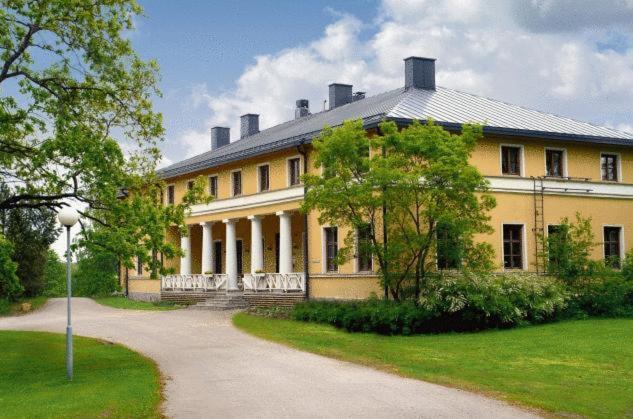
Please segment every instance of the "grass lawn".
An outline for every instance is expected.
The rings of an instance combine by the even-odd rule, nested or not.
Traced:
[[[106,297],[93,298],[97,303],[115,308],[125,309],[148,310],[153,310],[162,311],[183,308],[184,306],[168,302],[155,302],[137,301],[126,298],[122,296],[110,296]]]
[[[71,383],[66,377],[65,358],[65,336],[61,334],[15,331],[0,331],[0,417],[14,418],[19,417],[70,417],[74,418],[95,417],[160,417],[161,384],[159,372],[153,361],[122,346],[82,337],[74,337],[74,379]]]
[[[324,325],[259,317],[240,312],[232,319],[237,327],[256,336],[314,353],[370,366],[405,376],[488,394],[512,402],[541,409],[558,414],[570,413],[591,417],[623,417],[633,415],[633,319],[598,319],[571,321],[515,329],[475,333],[387,337],[373,334],[349,333]]]
[[[29,312],[36,310],[42,306],[48,299],[48,297],[42,296],[37,297],[29,298],[22,298],[17,302],[13,303],[9,303],[5,300],[0,300],[0,316],[8,316],[20,314],[26,314],[21,312],[21,303],[31,303],[31,309]]]

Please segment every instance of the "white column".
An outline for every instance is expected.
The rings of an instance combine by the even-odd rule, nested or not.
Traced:
[[[212,242],[213,242],[212,231],[213,222],[205,222],[200,224],[202,227],[202,258],[201,263],[202,267],[201,272],[203,274],[206,272],[212,271],[213,267]]]
[[[279,259],[280,257],[279,266],[279,273],[290,273],[293,271],[292,262],[292,247],[291,224],[291,215],[287,212],[282,211],[275,214],[279,216],[280,228],[280,238]]]
[[[180,247],[183,252],[183,256],[181,256],[180,265],[180,274],[187,275],[191,274],[191,257],[190,234],[190,229],[187,225],[187,235],[181,236],[181,242]]]
[[[234,219],[226,219],[222,221],[226,226],[226,263],[227,285],[227,291],[231,291],[238,290],[237,284],[238,280],[237,276],[238,274],[236,240],[236,227]]]
[[[246,217],[251,221],[251,273],[254,274],[259,270],[263,270],[264,262],[262,232],[262,217],[260,216],[255,215]]]

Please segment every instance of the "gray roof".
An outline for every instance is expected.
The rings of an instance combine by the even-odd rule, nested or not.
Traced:
[[[281,149],[293,147],[303,143],[308,143],[326,126],[336,126],[349,119],[362,118],[366,127],[374,126],[384,119],[390,119],[405,123],[414,119],[423,120],[430,118],[449,129],[458,129],[462,124],[470,122],[483,124],[485,133],[526,136],[571,141],[584,141],[597,143],[633,146],[633,134],[570,119],[446,88],[438,87],[436,90],[401,88],[356,101],[330,110],[313,114],[277,125],[231,143],[216,150],[206,152],[159,170],[161,177],[170,177],[200,170]]]

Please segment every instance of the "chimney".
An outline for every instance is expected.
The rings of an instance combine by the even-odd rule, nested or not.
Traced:
[[[221,147],[228,145],[230,142],[230,128],[216,126],[211,128],[211,150],[216,150]]]
[[[363,92],[357,91],[359,92],[355,92],[353,95],[352,101],[355,102],[359,100],[361,100],[365,98],[365,92]]]
[[[329,108],[330,110],[335,108],[352,102],[352,85],[337,83],[333,83],[329,85]]]
[[[300,99],[296,101],[295,118],[296,119],[306,116],[310,114],[309,107],[309,101],[306,99]]]
[[[414,88],[433,90],[436,88],[435,81],[435,59],[431,58],[415,57],[410,57],[405,59],[405,89]]]
[[[259,114],[245,114],[240,117],[240,138],[243,138],[255,134],[259,132]]]

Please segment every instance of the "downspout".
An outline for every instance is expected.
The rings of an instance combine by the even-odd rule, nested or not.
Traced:
[[[125,297],[128,298],[129,296],[129,270],[127,266],[125,269]]]
[[[304,226],[303,237],[303,266],[305,281],[305,289],[306,299],[309,300],[310,298],[309,287],[309,266],[308,259],[309,255],[308,248],[308,214],[304,214],[303,221]],[[300,144],[297,146],[297,150],[303,158],[303,172],[304,174],[308,172],[308,168],[307,153],[305,145],[305,139],[302,139]],[[307,188],[304,182],[304,197],[307,192]]]

